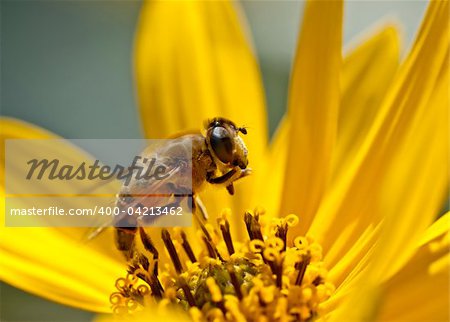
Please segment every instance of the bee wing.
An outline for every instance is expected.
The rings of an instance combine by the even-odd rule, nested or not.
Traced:
[[[102,215],[101,219],[99,215],[96,226],[88,228],[87,232],[84,234],[83,239],[85,241],[89,241],[95,238],[107,228],[112,226],[114,222],[114,217],[116,216],[108,216],[106,220]],[[116,206],[115,198],[111,198],[111,200],[106,207],[110,207],[112,208]]]
[[[164,206],[170,197],[177,195],[188,195],[192,194],[190,184],[183,179],[189,174],[189,181],[192,173],[186,173],[186,162],[182,161],[183,162],[167,163],[164,165],[167,171],[165,173],[164,178],[155,178],[153,177],[147,180],[137,181],[132,184],[126,195],[131,197],[131,201],[125,204],[126,207],[136,207],[141,205],[149,207],[154,206]]]
[[[119,215],[115,216],[111,216],[110,221],[104,222],[100,225],[91,229],[86,235],[86,240],[91,240],[99,235],[107,228],[112,226],[128,216],[127,208],[131,207],[148,206],[146,207],[159,206],[164,206],[175,195],[185,194],[189,196],[191,190],[189,186],[184,186],[185,183],[181,182],[182,172],[187,166],[182,162],[172,163],[165,165],[167,171],[163,179],[158,179],[153,177],[147,180],[138,180],[131,183],[129,188],[124,185],[116,198],[115,204],[111,206],[119,207],[120,211]]]

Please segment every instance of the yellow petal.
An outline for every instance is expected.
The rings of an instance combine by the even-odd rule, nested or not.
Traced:
[[[448,212],[442,216],[429,228],[427,230],[420,240],[419,241],[418,246],[421,246],[427,244],[438,236],[443,235],[448,232],[450,225],[450,213]]]
[[[347,249],[346,254],[330,269],[330,279],[339,287],[333,298],[328,304],[328,309],[336,308],[358,288],[360,293],[362,291],[359,285],[363,284],[366,286],[364,298],[366,303],[370,302],[369,297],[373,297],[375,303],[381,296],[376,285],[380,284],[403,266],[406,260],[416,251],[417,247],[429,242],[438,236],[448,232],[449,226],[449,214],[443,216],[422,236],[410,226],[420,225],[421,219],[419,215],[423,214],[423,204],[429,207],[434,204],[435,208],[432,213],[436,213],[442,203],[443,193],[432,194],[426,201],[416,196],[414,191],[406,190],[408,205],[404,205],[403,211],[407,214],[418,213],[408,225],[408,220],[404,219],[396,226],[390,221],[369,225],[355,242]],[[435,130],[447,131],[448,126],[439,125],[438,120],[446,121],[447,117],[438,114],[428,114],[422,121],[421,125],[427,127],[429,132],[435,133],[436,137],[433,141],[424,141],[424,131],[416,131],[423,135],[412,139],[417,149],[416,153],[420,154],[425,150],[425,146],[432,147],[427,155],[432,160],[444,160],[446,151],[443,145],[445,141],[443,134]],[[430,161],[421,169],[424,178],[429,179],[430,183],[424,183],[418,187],[418,192],[424,189],[429,190],[431,185],[435,189],[434,182],[439,183],[435,175],[427,174],[436,171],[443,171],[434,165],[431,169]],[[350,235],[357,223],[355,220],[340,231],[340,236],[335,242],[335,248],[345,247]],[[432,102],[442,95],[446,95],[448,86],[443,87],[442,85],[436,90],[430,105],[440,105],[441,113],[446,110],[446,105]],[[415,235],[415,239],[405,242],[405,237],[401,238],[405,234]],[[373,307],[369,307],[367,312],[352,312],[356,314],[372,314]],[[404,168],[408,168],[408,164],[403,161],[398,165]],[[400,192],[394,193],[393,187],[389,192],[397,196],[401,196]],[[441,189],[445,189],[445,179],[441,183]],[[400,211],[396,218],[405,218]],[[402,169],[396,168],[396,174],[401,173]],[[382,237],[384,242],[380,243],[380,234]],[[395,249],[397,253],[391,253],[391,249]],[[430,116],[434,116],[434,121],[430,120]],[[448,162],[444,162],[442,166],[447,166]],[[392,255],[392,259],[387,258]]]
[[[448,45],[446,37],[448,29],[446,14],[448,2],[431,2],[421,31],[413,49],[397,75],[385,99],[365,140],[354,159],[346,167],[335,181],[331,191],[324,200],[309,233],[321,241],[326,253],[325,259],[330,268],[336,264],[366,229],[374,229],[383,218],[388,217],[392,220],[391,228],[405,220],[407,230],[400,230],[399,226],[391,230],[387,240],[391,241],[398,231],[402,233],[389,250],[390,255],[399,254],[399,246],[411,240],[424,230],[435,216],[445,190],[443,165],[446,161],[445,150],[446,138],[442,136],[447,118],[443,116],[447,104],[438,97],[436,104],[429,98],[435,89],[435,96],[441,97],[436,87],[440,72],[444,67]],[[352,230],[343,241],[340,234],[342,230],[351,225]],[[394,169],[399,167],[401,160],[405,165],[404,170],[396,175]],[[412,201],[416,204],[422,202],[418,209],[411,209],[408,204]],[[436,126],[437,136],[429,130]],[[408,196],[409,192],[413,193],[415,197]],[[334,242],[341,239],[340,243]],[[401,190],[402,194],[396,194]],[[429,179],[424,178],[429,175]]]
[[[448,220],[449,215],[447,214],[427,231],[426,235],[429,242],[418,249],[414,255],[401,270],[397,272],[385,286],[382,295],[382,301],[378,310],[378,314],[377,321],[386,321],[390,320],[401,321],[448,321],[450,317],[448,308],[450,301],[449,291],[450,283],[449,279],[450,257],[448,252],[450,239],[448,238],[449,230]],[[439,247],[435,247],[437,243]]]
[[[149,1],[143,5],[136,38],[135,64],[139,104],[145,133],[148,138],[164,137],[188,129],[200,129],[204,120],[219,115],[230,119],[240,125],[248,126],[248,134],[245,138],[249,151],[250,167],[259,172],[261,158],[267,145],[267,124],[263,90],[259,71],[255,57],[241,28],[241,21],[231,1]],[[214,217],[223,206],[232,206],[232,201],[240,211],[250,206],[248,196],[243,193],[252,189],[251,178],[247,178],[238,184],[236,194],[232,199],[224,192],[217,193],[207,191],[204,202]]]
[[[90,156],[82,150],[69,143],[65,144],[62,138],[42,128],[20,120],[12,118],[0,118],[0,149],[5,150],[5,140],[10,139],[60,139],[61,143],[56,147],[65,150],[58,153],[61,163],[72,164],[78,164],[90,159]],[[118,191],[119,187],[118,182],[110,182],[101,186],[96,190],[92,192],[92,186],[86,181],[76,181],[76,188],[69,190],[74,193],[89,192],[102,193],[114,195]],[[112,239],[112,235],[110,231],[106,231],[103,235],[89,243],[89,247],[94,248],[106,253],[113,258],[117,257],[118,253],[111,242],[104,242]],[[35,183],[43,184],[37,190],[42,191],[48,191],[47,183],[53,185],[50,190],[52,194],[60,191],[65,192],[69,191],[67,187],[75,186],[73,181],[53,181],[50,183],[42,180]],[[87,228],[58,228],[58,231],[70,237],[81,241],[87,232]],[[24,163],[34,157],[33,151],[26,150],[14,156],[17,163]],[[0,177],[4,183],[5,160],[3,153],[0,159]],[[96,203],[95,202],[90,202],[77,205],[80,207],[84,207],[88,208]],[[49,150],[48,155],[56,156],[55,152]],[[71,204],[74,202],[68,199],[67,204]],[[15,173],[9,173],[10,177],[14,177]],[[44,148],[52,148],[50,144]],[[47,151],[39,151],[44,155]],[[3,185],[1,191],[5,192]],[[82,202],[87,202],[84,198]]]
[[[359,44],[345,56],[342,68],[342,94],[338,128],[338,138],[334,160],[334,172],[339,172],[340,168],[346,164],[351,152],[356,150],[361,137],[355,137],[355,133],[365,133],[370,126],[369,122],[382,98],[397,67],[399,46],[397,32],[394,26],[388,25],[379,30],[369,32],[370,38]],[[289,121],[286,116],[279,125],[270,146],[270,152],[267,158],[263,179],[261,183],[257,185],[257,203],[264,203],[264,207],[271,213],[276,213],[279,206],[280,193],[284,177],[284,170],[277,170],[278,168],[285,169],[285,163],[289,152],[288,148],[289,134]]]
[[[52,228],[1,228],[0,241],[0,279],[18,288],[60,303],[97,312],[110,312],[109,296],[114,290],[114,284],[117,277],[123,275],[125,266],[117,260],[88,246],[83,244],[78,240],[69,237],[64,233]],[[5,206],[3,196],[0,202],[3,210]]]
[[[129,321],[131,322],[156,321],[173,322],[192,321],[188,312],[182,310],[177,307],[160,305],[154,305],[148,306],[142,311],[131,314],[121,316],[117,315],[108,314],[104,314],[96,316],[93,321],[96,322],[106,322]]]
[[[206,1],[150,2],[143,4],[136,37],[136,74],[142,120],[147,137],[164,137],[186,129],[199,129],[204,119],[219,116],[228,117],[238,123],[249,126],[251,135],[249,141],[255,141],[255,145],[260,147],[266,144],[266,117],[260,76],[254,55],[240,26],[241,22],[232,3],[227,1],[210,2]]]
[[[56,228],[34,227],[25,228],[3,227],[0,230],[0,243],[1,265],[0,276],[1,280],[32,293],[60,303],[98,312],[110,312],[109,295],[114,289],[115,279],[123,274],[126,267],[121,255],[114,249],[114,241],[110,230],[99,238],[87,243],[83,240],[87,232],[87,228]],[[28,138],[53,139],[57,137],[49,132],[30,124],[13,119],[1,118],[0,123],[1,134],[0,143],[3,151],[5,139],[14,138]],[[0,190],[1,198],[1,220],[5,221],[5,192],[3,184]],[[74,158],[81,157],[82,152],[68,146],[67,158]],[[31,207],[25,200],[14,200],[14,207],[22,208]],[[33,151],[23,151],[23,155],[16,155],[17,163],[29,157]],[[4,156],[2,153],[0,173],[3,181],[4,175]],[[64,185],[73,184],[64,182],[58,183],[52,182],[64,191]],[[79,204],[75,202],[75,206],[86,208],[94,206],[91,204]],[[41,189],[45,191],[46,187],[42,185]],[[7,175],[14,176],[14,172]]]
[[[336,153],[334,161],[335,165],[334,170],[337,174],[351,160],[368,131],[382,99],[397,68],[398,63],[399,47],[397,30],[394,26],[388,25],[377,31],[365,41],[354,49],[345,57],[342,72],[343,93],[339,118],[338,139]],[[342,278],[346,276],[346,280],[351,280],[352,275],[358,274],[366,261],[379,232],[379,227],[375,229],[368,229],[361,233],[358,241],[352,244],[348,251],[350,255],[343,258],[330,270],[330,278],[338,285],[342,283]],[[348,225],[340,233],[340,238],[334,242],[339,245],[346,242],[346,238],[353,230],[352,225]],[[345,287],[345,283],[340,287]]]
[[[346,56],[343,63],[342,76],[342,95],[339,113],[338,132],[337,143],[334,158],[334,167],[333,172],[339,174],[342,170],[351,160],[358,151],[374,120],[380,104],[398,67],[399,59],[399,42],[397,30],[393,25],[387,25],[373,35]]]
[[[307,229],[320,202],[329,179],[332,149],[335,143],[339,98],[339,79],[341,67],[342,11],[343,5],[341,1],[307,1],[303,23],[298,42],[298,46],[291,78],[288,116],[291,123],[288,148],[290,153],[287,162],[281,209],[281,215],[294,212],[300,215],[300,224],[296,228],[296,232],[303,232]]]
[[[447,321],[449,317],[448,305],[449,301],[449,258],[448,249],[450,240],[449,227],[449,214],[447,214],[431,226],[416,245],[414,256],[387,282],[368,280],[368,275],[358,275],[358,281],[353,281],[356,286],[352,289],[340,287],[331,299],[325,306],[327,313],[328,321],[340,321],[344,320],[361,321]]]
[[[383,232],[387,251],[382,251],[385,257],[382,265],[378,269],[387,277],[392,274],[407,261],[414,251],[416,240],[422,236],[423,232],[435,219],[448,197],[448,179],[445,174],[449,174],[449,158],[448,154],[449,140],[449,96],[448,65],[443,69],[445,76],[439,79],[434,92],[427,105],[428,107],[415,126],[411,127],[408,140],[403,144],[399,144],[397,153],[390,163],[386,177],[382,185],[387,188],[381,192],[381,206],[387,219]],[[392,201],[392,196],[396,197]],[[401,254],[397,253],[402,250]]]
[[[284,117],[279,126],[270,145],[268,153],[264,158],[264,162],[262,167],[260,173],[256,173],[256,181],[252,204],[255,206],[261,206],[271,216],[275,217],[279,215],[278,212],[282,198],[283,198],[281,192],[284,180],[286,163],[289,153],[288,149],[289,133],[290,132],[288,118]]]

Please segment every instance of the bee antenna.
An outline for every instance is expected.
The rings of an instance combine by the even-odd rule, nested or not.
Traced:
[[[247,133],[247,128],[245,127],[242,127],[238,128],[238,131],[244,134],[245,136]]]

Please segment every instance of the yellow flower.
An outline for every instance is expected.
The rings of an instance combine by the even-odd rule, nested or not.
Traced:
[[[157,318],[170,309],[168,304],[177,297],[185,307],[191,306],[189,294],[204,307],[188,309],[192,318],[220,318],[225,311],[231,319],[307,319],[313,316],[336,321],[388,320],[403,321],[448,321],[449,285],[449,214],[436,218],[448,192],[448,31],[448,1],[431,1],[418,36],[408,56],[399,65],[397,32],[394,26],[384,27],[341,59],[342,2],[307,1],[291,78],[288,113],[269,145],[262,88],[256,62],[233,5],[228,2],[155,2],[144,4],[138,28],[136,50],[136,76],[143,126],[147,137],[163,137],[188,128],[197,128],[203,119],[219,115],[249,127],[248,143],[254,175],[238,185],[233,199],[223,191],[206,193],[204,201],[213,219],[218,218],[224,241],[210,226],[203,229],[211,235],[205,242],[210,254],[199,256],[200,246],[192,245],[198,260],[173,265],[165,256],[177,263],[173,250],[164,255],[160,230],[148,228],[147,233],[161,254],[158,277],[166,289],[159,306],[158,316],[145,310],[138,312],[135,318]],[[86,246],[78,242],[86,231],[76,228],[0,228],[1,280],[57,302],[97,312],[111,312],[110,294],[113,306],[120,309],[125,297],[127,313],[140,305],[133,300],[152,301],[149,288],[153,281],[141,288],[133,274],[117,280],[126,273],[127,264],[114,248],[110,230]],[[25,122],[4,118],[1,122],[2,145],[5,138],[50,138],[54,135]],[[183,249],[183,233],[163,231],[166,248]],[[145,267],[145,258],[129,264],[140,274]],[[244,211],[257,205],[266,208],[265,216],[258,209],[243,218]],[[127,297],[122,293],[126,284],[135,294]],[[223,207],[231,207],[226,217],[220,217]],[[234,257],[226,236],[233,240]],[[224,276],[231,279],[229,283],[221,283]],[[196,286],[204,287],[202,291],[192,292]],[[193,227],[187,236],[196,236]],[[208,266],[211,274],[203,274]],[[288,234],[282,234],[285,224]]]

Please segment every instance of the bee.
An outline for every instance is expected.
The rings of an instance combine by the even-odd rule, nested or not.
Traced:
[[[248,166],[248,150],[243,140],[239,134],[247,134],[246,128],[237,126],[231,121],[225,118],[217,117],[205,122],[203,132],[180,135],[173,137],[164,144],[142,151],[142,159],[155,159],[167,169],[166,175],[164,179],[137,180],[133,178],[127,186],[123,185],[116,198],[116,206],[122,209],[128,209],[146,206],[150,207],[155,205],[164,206],[159,202],[167,202],[167,197],[159,199],[154,196],[150,198],[145,197],[153,194],[172,195],[177,197],[171,207],[177,205],[187,198],[191,198],[191,209],[195,219],[201,222],[205,221],[208,217],[206,209],[198,195],[206,186],[210,185],[225,188],[230,195],[234,195],[234,182],[250,174],[251,170]],[[136,235],[143,225],[138,221],[150,218],[142,216],[129,216],[125,214],[117,217],[114,223],[116,247],[129,259],[133,256]],[[156,220],[153,215],[150,220]]]

